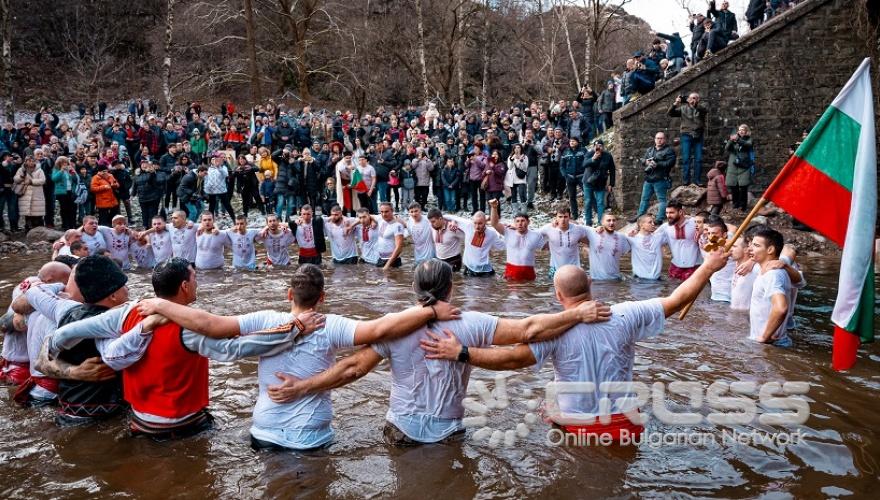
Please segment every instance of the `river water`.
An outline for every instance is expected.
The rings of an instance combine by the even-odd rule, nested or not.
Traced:
[[[706,386],[715,381],[809,381],[810,418],[804,425],[782,429],[755,423],[732,427],[702,423],[690,427],[666,425],[651,418],[647,434],[700,433],[714,438],[697,442],[645,442],[636,447],[552,446],[547,443],[548,426],[539,423],[527,438],[510,447],[491,447],[470,437],[459,443],[400,449],[383,444],[381,434],[391,384],[385,363],[364,378],[333,393],[337,439],[331,447],[317,453],[256,453],[249,448],[248,429],[257,390],[256,360],[227,363],[211,362],[211,410],[219,424],[209,433],[178,442],[160,443],[129,437],[122,418],[85,429],[59,429],[52,423],[52,409],[26,410],[11,403],[11,393],[0,389],[0,498],[162,497],[227,498],[495,497],[690,496],[731,497],[767,497],[869,496],[880,478],[880,359],[874,346],[863,349],[856,369],[841,375],[830,370],[830,313],[836,290],[838,261],[817,257],[803,263],[809,286],[798,296],[795,346],[785,351],[747,341],[748,317],[709,302],[707,291],[684,322],[671,318],[661,336],[638,344],[634,379],[645,383],[695,380]],[[397,310],[414,300],[409,288],[411,270],[401,269],[386,275],[376,269],[361,266],[327,270],[327,310],[362,319]],[[224,314],[238,314],[264,308],[284,310],[287,272],[200,271],[198,307]],[[499,279],[456,279],[456,304],[463,308],[510,317],[557,309],[550,281],[543,276],[534,284],[510,285]],[[512,430],[528,411],[524,389],[540,396],[553,373],[549,363],[538,372],[527,370],[505,372],[511,406],[491,412],[493,427]],[[612,303],[669,294],[675,283],[595,283],[594,296]],[[0,306],[6,308],[13,285],[40,267],[42,256],[0,258]],[[737,444],[723,441],[734,432],[800,433],[797,444],[752,440]],[[133,298],[150,293],[147,274],[134,272],[130,281]],[[475,368],[471,380],[494,384],[496,373]],[[667,395],[667,408],[687,412],[686,399]],[[547,269],[546,256],[541,256],[538,269]]]

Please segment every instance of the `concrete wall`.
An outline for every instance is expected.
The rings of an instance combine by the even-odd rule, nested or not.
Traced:
[[[698,92],[710,109],[704,146],[703,182],[708,168],[715,160],[727,160],[722,154],[724,142],[741,122],[751,127],[757,155],[758,174],[753,190],[758,196],[774,177],[787,159],[789,146],[800,139],[802,130],[814,124],[864,58],[868,56],[866,44],[856,33],[856,3],[851,0],[809,0],[743,37],[713,57],[702,62],[615,113],[616,134],[614,151],[619,180],[615,195],[619,207],[629,214],[637,210],[644,172],[634,164],[649,146],[656,131],[665,131],[671,140],[679,136],[679,120],[667,117],[667,110],[678,95]],[[677,165],[672,174],[673,187],[681,183],[681,170]]]

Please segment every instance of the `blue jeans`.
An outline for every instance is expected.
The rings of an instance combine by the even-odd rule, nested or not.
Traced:
[[[456,204],[457,193],[456,189],[452,188],[443,188],[443,192],[445,205],[447,211],[452,211],[457,209]]]
[[[652,182],[646,181],[644,182],[638,214],[640,216],[647,212],[652,194],[656,195],[659,204],[658,213],[654,214],[655,220],[661,223],[665,217],[665,212],[667,201],[667,193],[672,183],[668,180],[661,180]]]
[[[194,222],[198,222],[200,214],[202,210],[202,206],[200,201],[187,201],[184,205],[187,215],[188,220]]]
[[[697,184],[701,184],[701,169],[703,142],[703,138],[695,138],[689,134],[682,134],[680,138],[681,160],[681,164],[683,176],[683,184],[687,185],[693,182]],[[693,159],[693,165],[690,163]]]
[[[287,221],[296,210],[298,206],[297,196],[293,194],[277,193],[276,196],[276,216],[283,221]],[[283,210],[287,210],[283,217]]]
[[[585,224],[588,226],[592,225],[592,219],[593,209],[594,205],[597,213],[597,219],[600,224],[604,213],[606,193],[605,189],[593,188],[585,184],[583,187],[584,195],[584,206]]]
[[[3,190],[0,194],[0,228],[5,227],[5,223],[2,221],[4,210],[6,211],[8,216],[10,229],[15,229],[19,227],[18,198],[12,190],[12,188],[3,188]]]
[[[377,181],[376,186],[376,190],[378,194],[378,200],[381,202],[390,202],[389,191],[389,186],[387,181],[383,182],[381,181]]]

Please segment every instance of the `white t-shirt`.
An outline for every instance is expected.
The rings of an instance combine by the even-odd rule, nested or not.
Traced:
[[[256,266],[255,241],[258,238],[260,231],[256,229],[247,229],[244,235],[232,229],[227,229],[225,232],[229,240],[232,251],[232,268],[254,270]]]
[[[58,252],[58,256],[72,256],[69,245],[66,244],[60,248]]]
[[[356,240],[356,233],[360,228],[356,228],[346,235],[345,230],[346,225],[356,221],[353,218],[343,217],[338,225],[331,222],[329,217],[323,216],[324,226],[324,230],[330,241],[331,251],[333,258],[339,261],[358,256]]]
[[[626,236],[630,244],[632,269],[634,276],[644,279],[657,280],[660,276],[662,270],[663,260],[662,245],[668,245],[668,240],[665,232],[656,230],[652,233],[645,234],[639,233],[632,237]]]
[[[591,227],[585,227],[589,245],[590,276],[594,280],[617,280],[621,278],[620,269],[620,257],[630,251],[630,245],[628,240],[625,236],[615,232],[611,233],[604,231],[600,234]]]
[[[379,237],[378,246],[378,251],[380,259],[389,259],[393,254],[396,244],[396,237],[404,235],[405,231],[403,225],[398,222],[393,221],[389,222],[379,217],[376,219]]]
[[[665,316],[662,304],[659,298],[644,301],[619,303],[611,306],[612,316],[608,322],[577,325],[556,339],[528,344],[537,362],[534,368],[537,372],[548,358],[552,360],[556,382],[593,382],[596,386],[594,392],[585,394],[559,394],[558,401],[560,410],[566,413],[587,414],[599,414],[599,401],[603,396],[598,389],[602,382],[627,382],[632,380],[633,365],[635,354],[635,343],[660,334],[665,326]],[[625,396],[619,393],[607,396],[613,401],[608,414],[621,413],[629,408],[617,408],[616,399]]]
[[[188,227],[185,225],[179,229],[175,228],[172,224],[166,227],[167,232],[171,235],[172,253],[173,257],[179,257],[187,260],[191,262],[195,262],[197,249],[196,244],[196,240],[197,226]]]
[[[131,241],[130,235],[126,232],[118,233],[113,229],[101,226],[99,226],[99,231],[103,236],[102,240],[108,243],[106,247],[110,252],[112,258],[119,263],[123,270],[130,270],[131,266],[129,252]],[[95,254],[90,251],[90,256]]]
[[[314,448],[332,440],[333,432],[330,426],[333,415],[330,391],[306,396],[286,404],[275,403],[268,397],[267,386],[279,383],[275,373],[279,372],[288,373],[300,379],[305,379],[318,374],[331,367],[336,361],[335,353],[339,349],[353,346],[357,322],[332,314],[327,314],[324,328],[309,335],[300,337],[293,346],[275,354],[261,357],[258,366],[259,394],[254,408],[252,434],[261,439],[273,440],[277,432],[259,432],[263,430],[283,430],[287,442],[275,444],[293,448]],[[238,317],[240,332],[244,335],[289,323],[292,319],[292,314],[273,311],[259,311]]]
[[[456,256],[461,255],[465,235],[461,229],[450,230],[447,224],[446,228],[438,230],[431,227],[432,238],[437,258],[442,259],[448,259]]]
[[[379,234],[377,226],[373,225],[365,230],[362,224],[358,223],[354,230],[360,243],[361,257],[364,262],[375,265],[379,259]]]
[[[550,266],[554,269],[558,269],[566,265],[572,265],[581,266],[580,255],[580,242],[587,237],[586,227],[576,224],[570,224],[568,229],[564,231],[549,224],[544,225],[540,230],[547,240],[550,253]]]
[[[782,269],[768,271],[757,276],[754,282],[749,310],[750,322],[750,331],[749,338],[753,340],[759,339],[766,327],[772,307],[771,299],[774,294],[783,294],[789,299],[792,286],[788,274]],[[787,331],[787,316],[772,337],[775,342],[788,342]]]
[[[274,266],[286,266],[290,265],[290,259],[289,248],[292,243],[296,241],[294,234],[289,230],[280,229],[278,233],[274,234],[267,230],[263,239],[263,244],[266,251],[267,257]]]
[[[226,232],[220,231],[217,235],[205,232],[197,236],[197,243],[196,266],[199,269],[218,269],[223,267],[225,262],[225,258],[224,254],[225,248],[231,245],[231,243]]]
[[[158,232],[149,235],[149,239],[153,252],[154,257],[157,263],[163,262],[169,259],[173,256],[173,244],[170,232],[166,229],[160,233]]]
[[[501,250],[505,248],[505,243],[503,237],[496,232],[493,228],[487,226],[483,235],[482,242],[475,241],[475,226],[471,220],[449,215],[443,215],[448,220],[455,221],[464,233],[464,250],[462,258],[463,265],[473,272],[488,272],[493,270],[489,258],[491,250]]]
[[[679,268],[691,268],[699,265],[702,259],[697,239],[696,228],[694,220],[690,218],[686,218],[684,222],[679,226],[671,225],[667,223],[662,225],[659,229],[665,233],[669,242],[669,246],[672,254],[672,264]]]
[[[524,235],[513,229],[509,228],[505,228],[504,240],[506,244],[507,263],[519,266],[525,266],[534,267],[535,263],[536,252],[542,248],[546,243],[545,237],[539,231],[528,230]]]
[[[297,224],[295,233],[296,243],[300,249],[315,249],[316,247],[314,229],[312,226],[312,220],[309,223]]]
[[[427,327],[423,327],[409,335],[392,341],[376,344],[371,347],[382,357],[390,360],[392,378],[390,404],[386,419],[396,426],[410,438],[420,442],[437,442],[460,430],[464,410],[461,403],[466,394],[471,368],[469,364],[438,360],[427,359],[418,342],[425,337]],[[498,319],[486,314],[474,312],[464,312],[460,320],[433,323],[430,327],[433,331],[451,330],[461,344],[470,347],[486,347],[492,345]]]
[[[418,222],[411,218],[407,219],[406,224],[406,228],[413,242],[414,252],[414,261],[418,263],[429,260],[435,256],[435,251],[432,228],[427,218],[423,216]]]
[[[105,240],[101,230],[102,226],[99,226],[99,230],[94,235],[90,235],[84,231],[82,233],[82,241],[89,249],[89,255],[95,255],[99,250],[107,248],[107,243]],[[111,230],[110,228],[103,227],[106,229]]]
[[[712,274],[710,278],[711,296],[712,301],[731,302],[731,292],[733,275],[735,274],[736,264],[733,260],[728,259],[724,268]]]
[[[156,261],[154,257],[152,248],[149,243],[142,244],[136,240],[131,242],[130,248],[130,252],[136,263],[139,269],[151,269],[155,267]]]
[[[743,276],[734,272],[731,279],[730,305],[733,310],[745,311],[749,310],[753,288],[755,280],[760,273],[760,266],[755,265],[747,275]]]

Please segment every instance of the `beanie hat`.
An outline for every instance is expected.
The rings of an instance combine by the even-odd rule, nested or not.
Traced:
[[[127,282],[127,277],[113,260],[105,256],[94,255],[83,258],[79,261],[75,269],[75,282],[86,304],[93,304],[99,302],[123,287]]]

